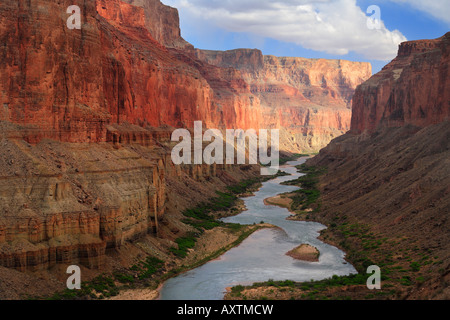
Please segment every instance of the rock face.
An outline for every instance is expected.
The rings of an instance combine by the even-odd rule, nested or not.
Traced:
[[[440,266],[430,266],[427,272],[429,278],[420,290],[410,290],[405,297],[414,298],[428,298],[439,297],[439,292],[448,287],[447,281],[450,268],[449,249],[450,239],[448,213],[450,209],[450,122],[448,116],[450,105],[449,93],[450,89],[449,66],[450,32],[443,37],[435,40],[406,42],[400,46],[399,55],[379,73],[363,84],[357,89],[354,100],[351,132],[334,140],[314,158],[308,161],[309,165],[326,166],[329,172],[321,179],[322,202],[321,219],[328,223],[343,216],[348,217],[351,221],[372,226],[372,230],[391,239],[405,238],[403,250],[416,246],[441,260]],[[399,247],[391,247],[395,252]]]
[[[4,139],[2,143],[1,166],[0,198],[2,203],[0,221],[0,265],[21,270],[47,268],[59,263],[78,263],[91,268],[101,268],[106,248],[118,248],[125,243],[156,231],[158,221],[163,215],[166,203],[165,176],[164,159],[159,158],[153,149],[136,144],[132,147],[116,148],[113,144],[100,145],[64,144],[54,141],[45,141],[34,147],[23,140],[13,139]]]
[[[265,57],[257,50],[238,50],[224,53],[196,50],[181,37],[177,10],[163,5],[159,0],[80,0],[76,3],[81,9],[82,29],[69,30],[67,8],[75,3],[69,0],[53,1],[49,0],[27,1],[3,0],[0,4],[0,130],[1,137],[0,168],[0,265],[22,270],[48,268],[58,263],[78,262],[90,268],[101,268],[105,252],[150,233],[155,235],[159,229],[159,222],[167,213],[168,196],[166,188],[167,180],[194,181],[211,180],[210,192],[219,180],[237,170],[236,177],[245,176],[238,169],[225,166],[196,166],[174,167],[170,159],[170,142],[171,128],[192,128],[194,121],[200,120],[209,128],[260,129],[282,128],[282,148],[302,152],[316,150],[348,129],[350,112],[348,108],[355,86],[370,76],[370,65],[339,61]],[[185,194],[187,200],[193,195]]]
[[[351,130],[356,133],[376,131],[379,127],[399,127],[409,124],[419,127],[425,127],[431,124],[437,124],[449,118],[450,112],[449,102],[450,98],[449,64],[450,60],[450,32],[438,39],[407,42],[401,44],[399,49],[398,56],[378,73],[359,87],[355,92]]]
[[[366,63],[337,60],[313,59],[263,56],[260,50],[242,49],[232,50],[224,52],[202,50],[196,49],[195,54],[199,59],[213,65],[224,68],[235,68],[241,71],[242,77],[249,86],[251,93],[260,101],[261,117],[261,126],[265,128],[274,128],[281,129],[281,147],[288,151],[307,152],[317,151],[328,144],[332,139],[345,133],[350,129],[351,109],[352,98],[356,87],[371,76],[371,65]]]
[[[12,138],[3,138],[0,145],[3,150],[0,154],[0,198],[1,204],[0,227],[0,265],[23,271],[46,269],[61,263],[75,263],[91,268],[102,268],[106,251],[121,247],[148,234],[158,235],[159,225],[168,213],[166,180],[179,180],[181,184],[193,185],[195,181],[201,182],[214,193],[214,183],[206,180],[213,180],[222,175],[240,171],[239,167],[214,165],[174,166],[161,128],[152,135],[149,128],[116,125],[107,129],[119,137],[116,143],[76,144],[45,140],[36,145],[31,145],[22,139]],[[20,128],[2,124],[2,132],[19,132]],[[184,194],[188,201],[194,201],[195,195]],[[171,193],[177,194],[172,188]]]
[[[186,56],[186,50],[176,49],[169,51],[164,44],[171,43],[180,47],[178,23],[174,24],[178,32],[165,28],[176,16],[175,11],[162,5],[159,1],[146,1],[143,7],[134,6],[121,1],[85,1],[79,6],[83,7],[82,30],[69,30],[66,26],[66,8],[70,5],[69,1],[54,2],[42,1],[27,3],[12,1],[2,1],[0,8],[2,23],[1,36],[5,45],[1,48],[0,119],[27,126],[25,139],[35,143],[45,137],[69,142],[106,142],[108,124],[121,124],[126,122],[142,126],[149,125],[157,127],[164,124],[176,127],[193,127],[193,121],[202,120],[206,126],[213,128],[232,128],[238,125],[243,129],[259,128],[258,113],[254,110],[248,87],[228,70],[214,70],[224,95],[218,99],[208,80],[200,74],[208,67]],[[154,5],[167,14],[159,16],[165,20],[154,23],[149,20],[155,13]],[[161,43],[154,38],[151,32],[155,33]]]
[[[370,76],[370,65],[352,62],[265,57],[258,50],[238,50],[224,53],[196,51],[181,38],[177,11],[156,1],[120,0],[82,1],[83,25],[82,30],[69,30],[66,26],[68,1],[59,2],[41,1],[26,3],[9,0],[1,3],[0,12],[2,23],[1,35],[5,45],[1,48],[0,119],[28,126],[25,138],[34,143],[45,137],[70,142],[98,142],[107,140],[107,124],[128,122],[132,124],[159,126],[163,124],[191,127],[194,120],[203,120],[207,127],[251,129],[280,127],[289,128],[282,135],[283,144],[291,151],[308,151],[320,149],[330,138],[348,131],[350,112],[348,108],[355,86]]]

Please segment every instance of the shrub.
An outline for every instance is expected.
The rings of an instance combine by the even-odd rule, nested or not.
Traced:
[[[186,237],[182,237],[175,240],[175,241],[178,245],[178,248],[173,247],[169,250],[177,256],[183,258],[187,256],[187,251],[195,246],[196,240],[196,235],[189,235]]]
[[[410,267],[413,272],[417,272],[420,271],[420,263],[416,262],[412,262],[410,265]]]

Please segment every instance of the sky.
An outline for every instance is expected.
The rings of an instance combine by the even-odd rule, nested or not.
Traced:
[[[399,43],[410,40],[431,39],[440,37],[450,30],[450,0],[322,0],[161,0],[165,4],[179,9],[182,37],[197,48],[213,50],[228,50],[240,48],[258,48],[266,55],[314,58],[340,59],[371,62],[374,74],[396,57]]]

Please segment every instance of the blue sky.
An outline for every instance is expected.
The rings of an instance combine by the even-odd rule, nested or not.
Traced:
[[[374,74],[396,56],[398,44],[406,40],[431,39],[439,37],[450,31],[450,0],[435,0],[431,1],[413,0],[242,0],[161,0],[165,4],[178,8],[180,15],[182,36],[197,48],[215,50],[227,50],[239,48],[259,48],[265,55],[290,56],[313,58],[344,59],[354,61],[371,61]],[[381,23],[370,22],[375,28],[368,26],[367,19],[376,17],[377,12],[373,11],[367,12],[368,6],[379,6]]]

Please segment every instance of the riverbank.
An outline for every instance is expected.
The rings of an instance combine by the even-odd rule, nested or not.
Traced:
[[[156,237],[148,235],[132,243],[125,243],[120,250],[112,251],[108,254],[108,267],[102,274],[94,276],[83,281],[81,290],[64,290],[47,297],[28,297],[28,299],[46,299],[59,300],[88,299],[109,299],[122,300],[157,299],[159,290],[162,283],[170,278],[185,272],[217,258],[225,252],[238,245],[249,236],[260,229],[274,227],[268,224],[257,224],[246,226],[220,222],[218,218],[233,216],[247,210],[241,198],[250,196],[262,186],[262,182],[275,178],[276,176],[269,177],[253,176],[249,175],[248,178],[227,186],[215,192],[215,197],[199,203],[194,207],[184,209],[180,214],[175,214],[160,222],[160,236]],[[83,280],[90,270],[82,270]]]
[[[247,284],[274,278],[278,280],[289,279],[300,281],[306,281],[312,279],[323,279],[337,273],[341,275],[356,273],[355,269],[343,260],[343,252],[318,240],[319,231],[323,229],[322,225],[315,223],[303,223],[287,221],[289,211],[273,206],[267,206],[263,204],[264,199],[289,192],[294,192],[299,187],[286,185],[282,183],[300,177],[294,165],[299,165],[307,159],[302,158],[282,168],[288,175],[265,183],[254,196],[244,200],[248,210],[236,216],[224,219],[225,222],[248,225],[262,221],[278,226],[280,230],[265,230],[253,235],[250,239],[237,248],[229,251],[220,260],[208,263],[201,267],[190,271],[184,276],[173,278],[166,283],[162,292],[163,299],[189,299],[193,297],[197,299],[223,299],[224,293],[227,287],[234,283]],[[312,265],[308,262],[297,260],[285,254],[301,244],[309,244],[319,249],[321,253],[321,259]]]
[[[438,268],[444,262],[437,256],[432,256],[429,250],[423,250],[409,237],[387,234],[375,226],[361,221],[344,213],[324,214],[322,206],[326,208],[327,204],[322,202],[320,195],[320,177],[327,171],[322,168],[302,166],[297,168],[307,175],[294,181],[287,182],[301,187],[303,191],[290,194],[290,211],[295,214],[289,218],[295,220],[315,221],[327,225],[327,229],[321,231],[319,239],[346,252],[346,260],[358,270],[358,275],[342,276],[334,276],[326,280],[298,283],[291,281],[274,282],[270,281],[255,284],[251,286],[238,286],[231,288],[225,296],[226,300],[260,299],[277,300],[308,300],[327,299],[365,300],[402,299],[407,298],[410,293],[426,289],[422,286],[431,276],[431,270]],[[372,265],[381,267],[381,276],[382,286],[381,290],[369,290],[366,283],[368,278],[371,274],[367,274],[367,268]],[[269,200],[273,205],[278,202]]]
[[[197,241],[195,247],[191,249],[190,254],[184,259],[177,262],[174,268],[164,273],[160,279],[160,283],[157,288],[151,287],[147,288],[123,290],[116,296],[111,298],[111,300],[158,300],[165,281],[171,278],[198,267],[210,261],[217,259],[224,253],[238,245],[256,231],[266,228],[273,228],[274,226],[267,224],[262,224],[258,225],[246,226],[238,230],[233,230],[226,228],[218,227],[212,230],[206,231]]]

